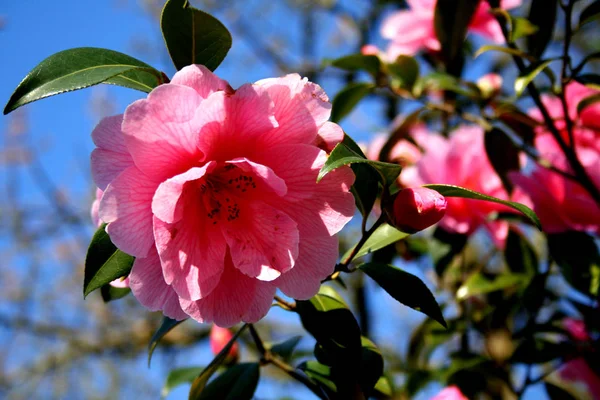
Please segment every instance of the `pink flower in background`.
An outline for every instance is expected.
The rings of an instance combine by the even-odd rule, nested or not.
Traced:
[[[420,150],[413,144],[407,140],[404,139],[397,142],[391,150],[389,154],[389,162],[397,163],[403,166],[411,165],[417,162],[421,155]],[[375,136],[373,140],[369,144],[366,151],[367,158],[373,160],[379,160],[379,154],[390,136],[386,134],[380,134]]]
[[[600,378],[590,367],[583,357],[579,357],[564,364],[552,377],[552,381],[556,379],[560,382],[560,386],[564,385],[576,392],[581,396],[580,398],[587,398],[592,400],[596,400],[600,399]]]
[[[518,186],[530,197],[544,230],[549,233],[557,233],[569,230],[600,232],[600,209],[594,200],[584,188],[576,182],[539,165],[535,164],[529,171],[509,173],[510,180]],[[577,113],[577,105],[582,99],[598,92],[574,82],[567,87],[566,94],[568,112],[574,123],[573,132],[577,156],[589,176],[596,186],[600,188],[600,137],[598,133],[600,112],[600,104],[596,103],[583,110],[580,117]],[[535,145],[541,157],[560,170],[570,172],[571,168],[560,147],[545,126],[541,125],[537,130]],[[562,105],[559,99],[555,97],[545,96],[543,100],[563,138],[568,143],[568,135]],[[529,113],[535,118],[542,119],[538,109],[534,109]]]
[[[381,29],[381,34],[383,38],[391,40],[387,50],[387,58],[390,62],[396,59],[400,54],[413,55],[424,49],[435,51],[440,51],[440,44],[435,34],[434,25],[434,15],[436,0],[407,0],[410,9],[395,12],[384,20]],[[503,43],[504,39],[501,29],[493,15],[489,13],[490,7],[487,1],[481,1],[469,25],[469,30],[481,35],[497,43]],[[521,0],[501,0],[501,7],[505,9],[515,8],[521,5]]]
[[[414,135],[417,142],[425,151],[423,155],[415,166],[405,168],[402,172],[400,178],[403,185],[411,187],[432,183],[449,184],[460,186],[501,199],[508,199],[508,195],[503,187],[500,179],[490,164],[485,151],[483,139],[484,132],[482,128],[475,126],[462,126],[452,133],[449,139],[445,139],[442,135],[421,133]],[[508,233],[508,226],[506,222],[488,221],[491,212],[509,211],[508,208],[496,203],[462,198],[448,197],[445,217],[439,222],[442,228],[451,232],[471,234],[482,225],[488,230],[497,246],[503,247],[504,241]]]
[[[427,228],[440,221],[444,215],[447,207],[447,201],[441,194],[434,190],[422,187],[401,189],[394,200],[393,207],[393,213],[394,225],[404,232],[410,233],[414,233]]]
[[[223,328],[216,325],[213,325],[210,331],[209,338],[210,347],[213,354],[216,355],[221,352],[224,348],[234,336],[231,331],[227,328]],[[226,363],[229,363],[237,361],[239,354],[239,347],[237,341],[232,344],[226,358]]]
[[[290,297],[307,300],[318,291],[321,280],[332,273],[338,256],[338,241],[336,235],[354,214],[354,199],[349,191],[354,179],[351,169],[346,167],[335,170],[317,184],[316,177],[328,154],[318,147],[331,148],[344,136],[341,127],[328,121],[331,105],[322,89],[295,74],[244,85],[236,90],[202,66],[194,65],[178,71],[170,83],[155,88],[147,97],[130,105],[124,114],[103,119],[91,135],[97,147],[92,154],[92,173],[97,186],[104,191],[99,209],[99,218],[108,223],[107,230],[114,244],[123,251],[136,257],[129,279],[131,289],[140,302],[151,310],[162,310],[168,317],[180,320],[189,316],[201,322],[212,322],[226,328],[241,321],[256,322],[268,312],[277,287]]]
[[[590,337],[586,328],[585,322],[583,320],[572,318],[565,318],[562,320],[562,324],[567,331],[571,337],[577,341],[589,341]]]
[[[453,385],[454,386],[449,386],[445,388],[432,398],[429,400],[468,400],[468,398],[464,396],[458,387]]]

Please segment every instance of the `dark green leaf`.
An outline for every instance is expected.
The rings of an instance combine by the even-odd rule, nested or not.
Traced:
[[[150,366],[151,359],[154,351],[160,340],[168,333],[173,329],[180,324],[186,320],[178,321],[167,317],[163,317],[163,320],[160,327],[158,329],[153,335],[150,341],[148,348],[148,366]]]
[[[408,90],[411,91],[419,76],[419,64],[414,57],[403,55],[397,57],[394,63],[386,65],[392,81],[391,80],[392,86]]]
[[[379,191],[379,187],[378,183],[379,179],[379,175],[369,166],[365,164],[352,164],[351,167],[356,177],[351,190],[355,198],[355,203],[363,218],[368,218],[375,202]]]
[[[101,287],[101,293],[104,303],[108,302],[122,298],[129,294],[132,290],[128,288],[122,288],[114,287],[109,284]]]
[[[545,388],[547,393],[550,400],[577,400],[579,399],[566,390],[560,387],[548,382],[544,382]]]
[[[354,257],[354,260],[385,247],[409,236],[410,234],[400,231],[388,224],[383,224],[374,231]],[[342,258],[342,260],[346,260],[350,255],[353,250],[353,247],[346,252]]]
[[[188,65],[195,64],[202,64],[213,72],[225,58],[232,44],[231,35],[227,29],[219,20],[204,12],[191,7],[187,0],[168,0],[163,7],[161,18],[161,27],[164,39],[171,58],[175,66],[179,70]]]
[[[459,79],[454,76],[445,73],[437,72],[432,72],[422,77],[419,81],[420,88],[414,90],[418,94],[420,90],[426,89],[431,90],[443,90],[453,92],[468,97],[478,97],[479,93],[471,88],[463,87]]]
[[[600,90],[600,75],[594,74],[585,74],[575,77],[576,81],[587,86],[597,90]]]
[[[434,18],[434,25],[435,33],[441,45],[441,51],[447,61],[455,60],[461,53],[468,27],[475,12],[479,4],[479,0],[438,0],[436,4]]]
[[[353,54],[333,60],[326,61],[326,64],[342,69],[350,71],[364,70],[376,78],[381,68],[381,62],[378,57],[374,55]]]
[[[377,382],[374,388],[375,393],[374,397],[378,399],[381,398],[391,398],[393,395],[393,387],[390,379],[386,376],[382,376]]]
[[[234,335],[227,344],[215,357],[211,362],[200,374],[193,382],[189,394],[190,399],[195,399],[203,393],[208,381],[217,370],[225,361],[231,348],[242,332],[249,326],[245,323]]]
[[[4,111],[5,115],[19,107],[34,101],[58,94],[85,88],[102,83],[109,83],[149,92],[155,87],[167,81],[164,75],[149,65],[127,55],[115,51],[99,48],[86,47],[65,50],[48,57],[35,67],[20,83],[6,105]]]
[[[539,28],[533,24],[527,19],[520,17],[512,17],[512,22],[511,41],[515,41],[519,39],[533,34],[537,32]]]
[[[395,161],[390,159],[390,154],[395,145],[402,140],[407,139],[409,135],[411,128],[418,122],[422,112],[423,112],[424,108],[419,108],[411,113],[393,130],[388,139],[386,143],[382,147],[378,157],[380,161],[386,162]]]
[[[84,298],[93,291],[109,283],[114,280],[128,275],[133,265],[135,258],[117,249],[112,243],[109,236],[105,230],[106,225],[104,223],[96,232],[93,237],[87,252],[85,263],[84,282],[83,288]]]
[[[351,112],[360,101],[374,89],[374,85],[370,83],[351,83],[339,92],[337,93],[332,102],[331,121],[334,122],[338,122]]]
[[[205,367],[187,367],[175,369],[170,371],[165,383],[161,391],[162,398],[167,397],[171,390],[178,386],[185,384],[190,384],[202,371]]]
[[[425,314],[446,327],[446,324],[439,306],[431,292],[423,282],[417,277],[409,273],[391,265],[376,263],[364,263],[359,268],[375,281],[389,294],[396,300],[405,305]]]
[[[525,340],[520,343],[515,350],[511,358],[511,361],[516,363],[533,364],[541,364],[565,357],[574,350],[573,345],[566,342],[556,343],[536,338],[533,340]]]
[[[526,42],[527,48],[530,54],[537,58],[541,57],[551,39],[556,21],[558,5],[558,0],[532,0],[528,16],[529,21],[539,28],[536,32],[526,38]]]
[[[303,336],[297,335],[281,343],[276,344],[272,346],[270,351],[278,355],[286,361],[290,359],[292,355],[295,348],[298,344]]]
[[[497,118],[510,128],[525,144],[533,146],[533,140],[535,136],[535,129],[540,123],[540,122],[532,118],[511,104],[503,103],[497,107],[495,111]]]
[[[580,101],[577,105],[577,111],[579,115],[588,107],[593,105],[599,102],[600,100],[600,93],[596,93],[587,97],[586,97]]]
[[[539,62],[531,64],[515,81],[514,87],[517,96],[521,96],[529,84],[543,71],[545,71],[547,76],[550,78],[552,85],[554,82],[554,76],[551,70],[547,68],[550,63],[556,60],[556,58],[551,58],[553,59],[543,60]]]
[[[202,392],[190,392],[189,400],[251,400],[257,387],[260,375],[260,367],[258,363],[242,363],[229,368],[206,386]]]
[[[327,160],[319,172],[317,183],[330,172],[341,166],[360,163],[369,165],[379,174],[381,182],[385,185],[388,186],[394,182],[400,173],[402,167],[397,164],[387,163],[365,159],[342,143],[339,143],[331,152]]]
[[[485,133],[484,139],[484,143],[487,156],[490,163],[500,178],[508,193],[512,192],[513,186],[507,176],[508,172],[513,171],[517,171],[520,169],[519,154],[519,149],[505,132],[497,128],[494,128],[490,131]]]
[[[468,278],[463,285],[462,284],[456,293],[456,298],[459,300],[463,300],[473,296],[480,295],[513,287],[524,287],[529,281],[528,275],[522,274],[512,274],[508,273],[497,276],[492,280],[488,279],[482,273],[475,273]]]
[[[579,19],[579,28],[586,24],[600,18],[600,1],[596,0],[581,12]]]
[[[327,366],[316,361],[311,360],[303,363],[298,366],[299,369],[305,372],[306,375],[311,379],[316,382],[329,393],[337,393],[337,387],[335,383],[331,377],[331,368]]]
[[[502,200],[494,197],[489,196],[467,189],[452,185],[432,184],[424,185],[424,186],[437,191],[444,196],[449,197],[459,197],[493,202],[507,206],[520,212],[528,218],[537,228],[541,230],[540,222],[536,214],[528,207],[522,204],[514,202]]]
[[[380,351],[374,343],[363,335],[361,338],[362,350],[362,358],[360,378],[360,385],[362,390],[367,396],[371,393],[382,376],[384,368],[384,362],[383,357]]]
[[[501,46],[497,45],[484,45],[478,49],[475,53],[473,57],[476,58],[480,56],[480,55],[489,51],[498,51],[509,55],[516,56],[529,60],[533,59],[526,53],[520,50]]]
[[[511,228],[508,234],[505,251],[504,253],[506,261],[511,271],[519,273],[524,273],[531,276],[537,271],[538,264],[537,255],[525,237],[524,237]]]

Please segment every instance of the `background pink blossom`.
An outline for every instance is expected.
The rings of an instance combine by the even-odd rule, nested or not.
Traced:
[[[292,298],[307,299],[316,294],[322,279],[332,273],[338,254],[337,232],[351,219],[355,202],[349,191],[354,179],[350,168],[338,168],[317,184],[316,175],[328,156],[318,146],[329,149],[344,137],[340,127],[328,121],[331,105],[320,87],[295,74],[244,85],[235,90],[204,67],[196,65],[184,68],[173,77],[171,83],[157,87],[147,97],[131,104],[124,114],[103,119],[92,134],[96,148],[92,154],[92,170],[95,183],[104,191],[99,209],[100,219],[108,223],[107,231],[116,247],[136,257],[129,279],[133,293],[143,305],[175,319],[192,318],[226,327],[242,321],[255,322],[267,314],[277,288]]]
[[[457,386],[448,386],[441,391],[435,396],[430,400],[469,400],[465,397]]]

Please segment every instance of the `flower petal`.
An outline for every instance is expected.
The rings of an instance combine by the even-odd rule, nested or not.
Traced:
[[[341,127],[335,123],[329,122],[325,122],[320,128],[318,132],[317,138],[315,140],[314,145],[330,153],[336,145],[342,141],[344,137],[344,133]]]
[[[235,165],[245,172],[252,172],[254,176],[259,178],[271,189],[279,196],[284,196],[287,192],[287,186],[284,180],[277,176],[272,169],[263,165],[251,161],[243,157],[241,158],[237,158],[226,163]]]
[[[174,84],[186,86],[193,88],[201,98],[206,98],[211,94],[217,91],[233,92],[233,90],[226,81],[219,78],[203,65],[196,64],[187,66],[176,72],[171,81],[171,84]]]

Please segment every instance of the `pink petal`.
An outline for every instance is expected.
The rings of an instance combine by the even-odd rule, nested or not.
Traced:
[[[152,201],[152,211],[155,216],[165,222],[170,224],[179,221],[183,216],[183,207],[178,207],[177,204],[183,192],[185,184],[190,181],[198,180],[214,169],[216,164],[213,160],[201,167],[194,167],[183,173],[167,180],[161,183],[158,187]]]
[[[241,207],[241,216],[234,221],[221,224],[221,229],[229,248],[234,266],[245,274],[263,281],[272,281],[292,268],[298,255],[298,245],[299,235],[296,222],[283,212],[262,202],[254,202]]]
[[[125,143],[137,167],[148,175],[152,175],[161,180],[171,177],[186,170],[195,165],[204,158],[202,153],[198,148],[199,133],[202,126],[200,121],[195,118],[196,111],[202,99],[194,90],[188,87],[172,84],[165,84],[156,88],[149,94],[147,99],[138,100],[130,105],[126,110],[122,127],[125,137]]]
[[[93,180],[100,189],[104,190],[109,183],[118,175],[127,168],[133,165],[133,161],[125,146],[124,136],[121,130],[123,115],[117,115],[102,119],[92,133],[92,139],[97,147],[91,154],[91,168]]]
[[[242,318],[243,321],[249,323],[255,323],[265,317],[271,307],[276,290],[276,287],[270,282],[263,282],[259,281],[256,283],[254,299],[252,303]]]
[[[287,186],[284,180],[277,176],[272,169],[263,165],[251,161],[245,158],[238,158],[228,161],[226,163],[235,165],[245,172],[251,172],[256,177],[262,180],[267,186],[269,188],[279,196],[284,196],[287,192]]]
[[[233,92],[233,90],[226,81],[219,78],[204,66],[196,64],[187,66],[178,71],[172,78],[171,83],[191,87],[196,91],[201,98],[206,98],[211,94],[217,91]]]
[[[312,236],[301,231],[301,236],[299,248],[299,254],[293,269],[287,272],[273,282],[284,294],[295,299],[302,300],[307,300],[317,293],[321,284],[321,281],[334,272],[335,267],[338,257],[338,240],[336,236]],[[309,228],[306,232],[310,232]]]
[[[343,140],[344,136],[344,132],[340,126],[334,123],[330,122],[325,122],[321,127],[318,132],[317,138],[313,144],[318,147],[328,152],[331,152],[335,146]]]
[[[296,143],[309,144],[313,142],[319,129],[329,118],[331,111],[331,104],[326,94],[320,86],[307,80],[307,78],[302,79],[298,74],[290,74],[284,77],[265,79],[255,83],[258,92],[267,93],[274,102],[274,114],[279,126],[275,129],[263,135],[261,139],[266,146],[270,146],[283,143],[289,144]]]
[[[147,308],[152,311],[162,310],[167,317],[178,320],[183,320],[189,316],[183,312],[180,306],[178,297],[174,290],[165,283],[163,276],[160,261],[157,253],[154,249],[147,258],[136,258],[133,267],[129,276],[129,285],[135,297]]]
[[[254,322],[267,313],[269,307],[265,307],[265,298],[268,298],[268,289],[274,295],[276,287],[269,283],[261,282],[256,279],[247,276],[233,266],[231,258],[227,253],[223,274],[218,286],[205,298],[197,301],[191,301],[180,298],[180,303],[183,310],[197,321],[207,323],[212,322],[221,327],[230,327],[248,318],[247,322]]]
[[[136,166],[130,166],[109,184],[102,197],[99,209],[99,216],[101,220],[109,224],[106,229],[113,243],[120,249],[126,253],[138,257],[146,257],[154,242],[152,231],[152,221],[151,202],[159,183],[143,173]]]

